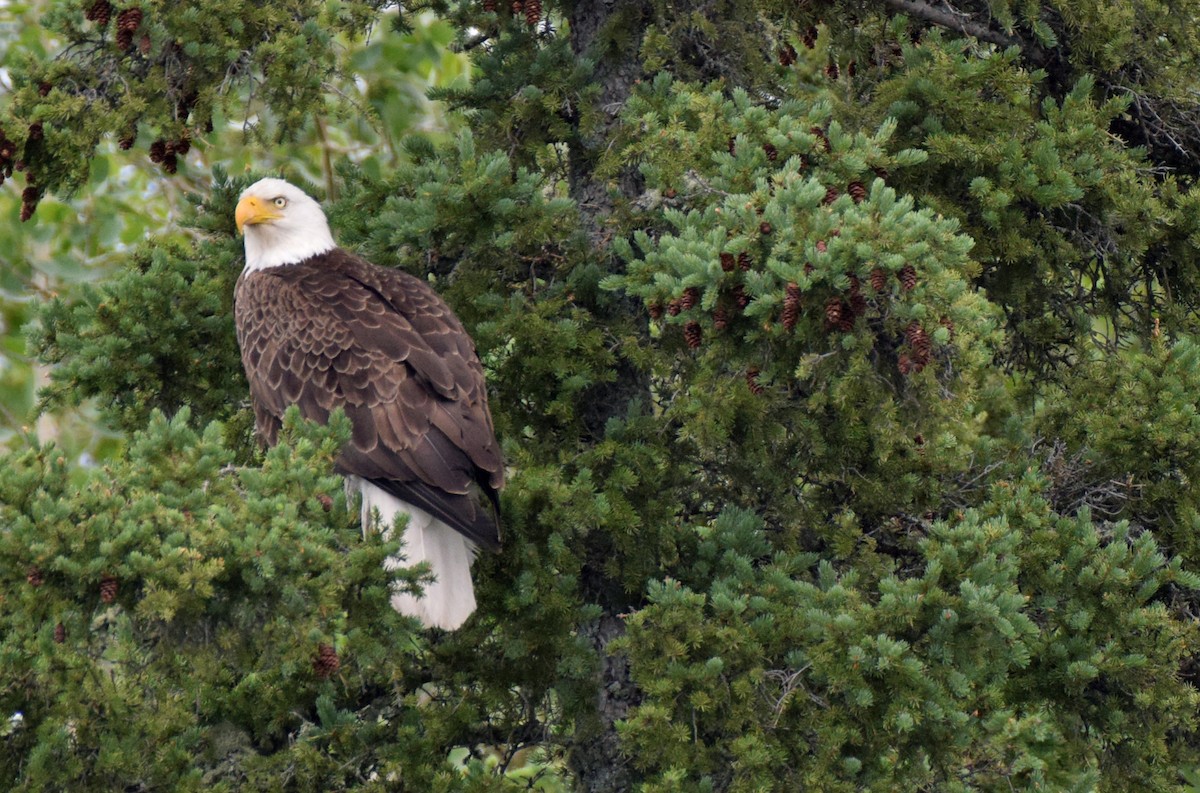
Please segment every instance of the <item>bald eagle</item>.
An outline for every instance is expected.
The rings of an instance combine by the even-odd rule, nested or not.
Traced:
[[[377,512],[381,530],[388,532],[398,514],[408,515],[403,551],[409,563],[428,562],[435,578],[420,598],[401,592],[393,593],[392,606],[430,626],[453,631],[476,609],[470,566],[479,548],[498,549],[500,541],[498,492],[505,476],[488,406],[483,371],[472,341],[451,309],[427,283],[401,271],[376,266],[336,246],[319,203],[293,185],[280,179],[262,179],[243,191],[236,209],[236,227],[244,236],[246,262],[235,289],[236,330],[260,438],[268,445],[276,443],[283,413],[293,403],[305,418],[322,422],[339,406],[350,418],[353,434],[337,458],[336,468],[361,495],[364,532]],[[401,559],[391,558],[389,568],[399,566]]]

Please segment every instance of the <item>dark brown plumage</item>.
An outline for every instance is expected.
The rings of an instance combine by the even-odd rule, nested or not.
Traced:
[[[338,471],[361,477],[402,500],[426,510],[479,545],[493,549],[499,547],[498,491],[503,484],[503,467],[488,408],[483,371],[472,342],[456,316],[428,284],[404,272],[377,267],[337,247],[294,264],[243,272],[235,290],[235,316],[243,363],[247,373],[259,433],[267,444],[275,443],[285,408],[295,403],[306,418],[324,422],[335,408],[342,407],[352,421],[352,438],[338,457]]]

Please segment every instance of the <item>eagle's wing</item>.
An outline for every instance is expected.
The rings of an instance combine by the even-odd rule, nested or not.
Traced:
[[[503,467],[488,408],[483,373],[470,338],[452,312],[428,285],[406,274],[376,267],[337,249],[314,262],[245,274],[238,284],[236,308],[238,335],[260,432],[268,443],[274,442],[282,413],[296,403],[305,417],[324,422],[335,407],[343,407],[352,422],[352,439],[339,456],[339,468],[365,479],[440,518],[478,544],[494,548],[500,542],[496,492],[503,483]]]

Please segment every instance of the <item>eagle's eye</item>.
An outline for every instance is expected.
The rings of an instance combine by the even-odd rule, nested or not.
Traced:
[[[276,197],[273,202],[276,207],[281,209],[285,207],[288,203],[286,198],[282,197]]]

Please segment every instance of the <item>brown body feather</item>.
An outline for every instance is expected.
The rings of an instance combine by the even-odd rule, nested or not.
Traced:
[[[472,342],[457,317],[429,285],[401,271],[381,268],[337,248],[294,264],[242,273],[235,290],[235,317],[242,358],[249,382],[258,432],[266,443],[274,444],[285,408],[296,403],[304,417],[324,423],[335,408],[342,407],[352,421],[352,438],[339,455],[338,471],[358,476],[437,517],[480,546],[495,549],[500,541],[497,492],[503,484],[503,466],[488,407],[483,371]]]

